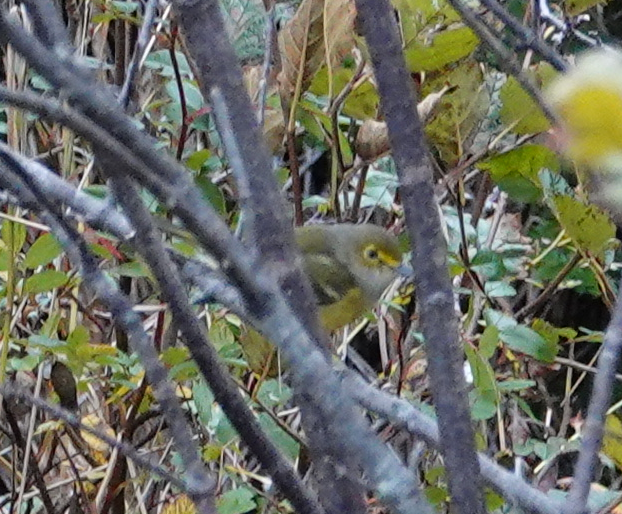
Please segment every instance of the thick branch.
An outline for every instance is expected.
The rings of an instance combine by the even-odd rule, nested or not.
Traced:
[[[463,370],[463,351],[458,336],[458,323],[453,307],[453,294],[446,261],[447,251],[440,224],[439,214],[434,194],[428,151],[417,111],[414,88],[405,64],[392,7],[388,0],[357,0],[356,5],[371,56],[400,182],[400,190],[413,250],[412,263],[415,273],[418,301],[421,308],[421,329],[425,338],[428,357],[431,387],[438,416],[442,444],[441,451],[445,459],[452,502],[456,513],[472,514],[485,512],[479,467],[474,444],[474,431],[472,426]]]

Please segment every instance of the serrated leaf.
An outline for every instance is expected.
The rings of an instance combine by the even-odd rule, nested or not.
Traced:
[[[509,284],[503,281],[489,281],[485,283],[485,292],[488,296],[492,298],[505,297],[514,297],[517,293],[516,289]]]
[[[404,53],[407,65],[411,72],[432,71],[438,70],[471,54],[479,44],[479,40],[473,31],[467,27],[463,27],[451,30],[446,30],[435,35],[427,44],[416,41],[407,46]]]
[[[24,291],[28,294],[36,294],[52,290],[56,288],[64,286],[68,281],[68,277],[66,273],[55,270],[46,270],[32,276],[26,280]]]
[[[35,241],[26,254],[23,265],[28,269],[33,269],[48,264],[62,252],[62,247],[55,237],[52,234],[48,233],[41,236]]]
[[[495,183],[517,201],[528,203],[539,200],[542,196],[542,188],[539,178],[539,172],[543,169],[548,169],[557,173],[560,167],[559,159],[555,153],[542,145],[525,145],[486,160],[478,164],[479,168],[488,172]]]
[[[205,174],[203,174],[195,178],[195,183],[200,189],[203,196],[212,206],[218,213],[223,214],[226,212],[226,205],[224,196],[221,189],[217,185],[213,183],[210,177]]]
[[[500,90],[500,98],[502,105],[499,113],[501,121],[508,127],[512,127],[512,131],[517,134],[524,134],[539,133],[550,129],[550,123],[540,108],[518,82],[514,77],[509,77],[507,81]],[[535,73],[528,73],[529,76],[536,79],[536,82],[540,85],[549,83],[552,79],[555,73],[550,65],[540,65],[537,69]]]
[[[592,204],[586,204],[569,196],[557,196],[553,200],[557,217],[561,225],[580,248],[591,252],[598,256],[602,254],[608,241],[615,236],[615,226],[608,216],[599,208]]]
[[[549,342],[534,330],[521,324],[513,327],[507,327],[500,331],[500,339],[512,349],[533,357],[544,362],[552,362],[557,354],[558,348],[557,344]]]

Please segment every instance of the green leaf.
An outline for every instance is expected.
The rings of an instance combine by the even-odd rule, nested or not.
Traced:
[[[198,377],[193,383],[192,389],[193,391],[193,396],[197,410],[197,412],[200,422],[205,426],[209,426],[212,420],[214,405],[214,396],[211,390],[207,385],[202,377]]]
[[[253,511],[257,505],[254,499],[255,494],[251,489],[244,487],[240,487],[226,492],[219,497],[216,502],[217,510],[219,514],[243,514],[249,511]]]
[[[379,97],[373,85],[369,81],[362,84],[348,94],[344,103],[342,111],[345,115],[361,120],[376,117],[379,103]],[[329,94],[328,81],[328,74],[327,67],[325,66],[316,73],[309,88],[309,92],[319,96],[325,96]],[[337,96],[353,77],[355,70],[341,67],[335,70],[332,76],[333,82],[333,95]]]
[[[499,330],[503,330],[517,326],[516,320],[512,317],[506,315],[499,311],[492,309],[486,309],[484,312],[484,317],[486,324],[494,326]]]
[[[499,341],[499,331],[497,327],[493,325],[488,325],[484,331],[480,339],[479,346],[479,350],[480,354],[483,358],[488,359],[492,357],[498,345]]]
[[[285,453],[287,457],[293,461],[299,456],[300,446],[297,441],[288,434],[266,413],[260,413],[257,417],[260,424],[263,430],[276,445],[279,448]]]
[[[471,269],[477,273],[482,275],[486,280],[499,280],[503,279],[504,275],[507,271],[503,263],[503,257],[498,252],[482,248],[477,253],[471,260]]]
[[[436,506],[441,504],[449,500],[449,496],[447,488],[442,487],[438,486],[429,486],[424,489],[424,493],[427,499],[431,504]]]
[[[544,338],[534,330],[522,325],[504,328],[500,333],[500,339],[512,349],[533,357],[544,362],[552,362],[557,354],[558,348],[557,344],[552,343]]]
[[[490,97],[482,85],[485,80],[481,69],[478,64],[471,59],[467,59],[458,65],[426,79],[422,87],[421,97],[440,91],[446,85],[453,89],[443,96],[432,114],[432,119],[426,124],[425,131],[434,147],[434,151],[439,154],[441,161],[451,166],[457,163],[464,155],[464,148],[469,145],[470,138],[481,131],[481,124],[487,115],[490,107]]]
[[[8,251],[4,249],[0,249],[0,271],[7,271],[9,268],[9,253]]]
[[[607,0],[566,0],[564,4],[567,13],[572,17],[576,16],[597,5],[603,5],[607,3]]]
[[[62,252],[62,247],[55,237],[52,234],[48,233],[41,236],[35,241],[26,254],[24,261],[24,266],[28,269],[33,269],[48,264]]]
[[[577,336],[577,331],[569,327],[561,328],[556,327],[541,319],[535,319],[532,323],[532,328],[542,336],[553,344],[558,344],[560,339],[560,338],[573,339]]]
[[[164,88],[173,101],[167,105],[166,112],[169,118],[179,124],[183,121],[182,116],[181,103],[178,86],[176,80],[170,80]],[[204,101],[201,93],[197,85],[193,82],[185,79],[182,83],[185,95],[186,106],[189,115],[203,107]]]
[[[10,368],[14,371],[32,371],[40,363],[42,356],[32,353],[20,358],[14,357],[9,359],[8,363]]]
[[[161,353],[160,357],[163,363],[167,365],[169,368],[185,362],[190,359],[189,350],[185,347],[169,347]]]
[[[497,394],[493,391],[482,391],[475,389],[468,394],[471,401],[471,415],[474,420],[486,420],[491,418],[496,414],[497,404]]]
[[[485,283],[485,291],[488,296],[492,298],[503,297],[514,297],[517,293],[516,289],[509,284],[503,281],[489,281]]]
[[[607,215],[599,208],[592,204],[586,204],[569,196],[557,196],[553,200],[557,217],[561,225],[580,248],[592,252],[597,256],[601,256],[605,248],[606,243],[615,236],[615,226]]]
[[[508,152],[493,157],[478,164],[479,168],[488,172],[495,183],[515,200],[528,203],[536,201],[542,198],[542,187],[538,175],[541,169],[548,169],[557,172],[560,167],[559,160],[556,154],[544,146],[538,145],[524,145]]]
[[[495,492],[489,489],[486,489],[485,494],[485,499],[486,507],[489,512],[494,512],[501,508],[505,503],[504,498]]]
[[[55,270],[46,270],[29,277],[25,284],[25,292],[28,294],[35,294],[53,290],[53,289],[64,286],[68,281],[68,277],[66,273]]]
[[[23,224],[14,222],[7,220],[3,220],[1,230],[2,239],[7,245],[11,237],[13,238],[13,248],[15,252],[19,252],[22,248],[26,239],[26,228]]]
[[[532,380],[522,379],[523,380],[517,379],[513,380],[506,380],[501,382],[497,382],[497,386],[500,391],[510,392],[511,391],[518,391],[530,388],[535,386],[536,382]]]
[[[404,40],[409,41],[417,37],[423,29],[440,25],[448,25],[461,19],[459,14],[444,0],[436,0],[432,2],[429,0],[393,0],[392,4],[399,12],[399,16]]]
[[[186,161],[186,166],[191,169],[195,171],[200,170],[204,163],[209,159],[211,155],[211,151],[208,149],[203,149],[195,152],[188,157]]]
[[[158,50],[160,51],[151,52],[146,59],[144,64],[148,68],[159,70],[162,76],[169,77],[175,77],[175,72],[172,63],[169,51],[167,50]],[[192,73],[188,62],[183,52],[177,51],[176,54],[176,60],[182,76],[191,77]]]
[[[66,342],[55,338],[52,338],[41,335],[33,335],[28,338],[29,344],[46,348],[58,348],[66,346]]]
[[[273,408],[285,405],[292,397],[292,392],[290,388],[280,380],[270,379],[262,383],[257,396],[261,403],[269,408]]]
[[[224,196],[221,189],[217,185],[213,183],[210,177],[206,174],[201,174],[200,176],[196,177],[195,182],[200,189],[204,198],[211,204],[218,213],[222,214],[226,213],[226,205]]]
[[[149,271],[146,265],[141,262],[137,261],[131,261],[120,264],[109,271],[112,275],[128,277],[133,278],[142,278],[150,276]]]
[[[404,53],[407,65],[411,72],[430,71],[438,70],[471,54],[479,44],[479,40],[472,30],[466,26],[452,30],[446,30],[437,34],[426,44],[416,40],[407,46]]]
[[[501,89],[500,94],[500,98],[502,105],[499,115],[502,122],[508,127],[513,127],[512,131],[517,134],[527,134],[544,132],[550,127],[550,123],[539,107],[517,81],[514,77],[509,77],[507,81]],[[548,84],[552,79],[555,73],[551,66],[545,65],[540,65],[534,73],[528,74],[540,84]]]

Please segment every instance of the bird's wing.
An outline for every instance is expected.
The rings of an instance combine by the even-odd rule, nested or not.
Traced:
[[[305,254],[304,263],[304,267],[312,285],[319,307],[337,303],[344,299],[356,283],[354,278],[351,273],[345,265],[327,254],[323,253]],[[319,277],[325,277],[330,275],[330,284],[325,280],[321,281]]]

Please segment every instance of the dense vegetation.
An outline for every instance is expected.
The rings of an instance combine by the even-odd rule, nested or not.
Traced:
[[[454,0],[394,0],[393,5],[367,0],[305,0],[297,4],[235,0],[201,1],[3,1],[0,17],[0,188],[3,192],[0,234],[0,390],[0,512],[220,512],[414,512],[493,512],[574,513],[591,512],[619,512],[622,475],[622,396],[613,383],[622,339],[622,307],[616,307],[621,264],[615,201],[599,201],[616,181],[598,182],[594,164],[607,151],[608,164],[619,157],[622,93],[598,82],[595,102],[560,104],[554,84],[583,51],[616,41],[618,1],[572,0],[558,3],[484,0],[476,7]],[[418,272],[414,284],[396,283],[372,314],[332,336],[335,373],[314,345],[321,338],[309,320],[308,297],[292,253],[290,225],[348,222],[379,224],[398,236]],[[275,341],[292,366],[280,366],[276,378],[266,369],[252,369],[239,341],[249,322]],[[560,127],[582,125],[591,136],[575,140]],[[605,368],[594,383],[600,354]]]

